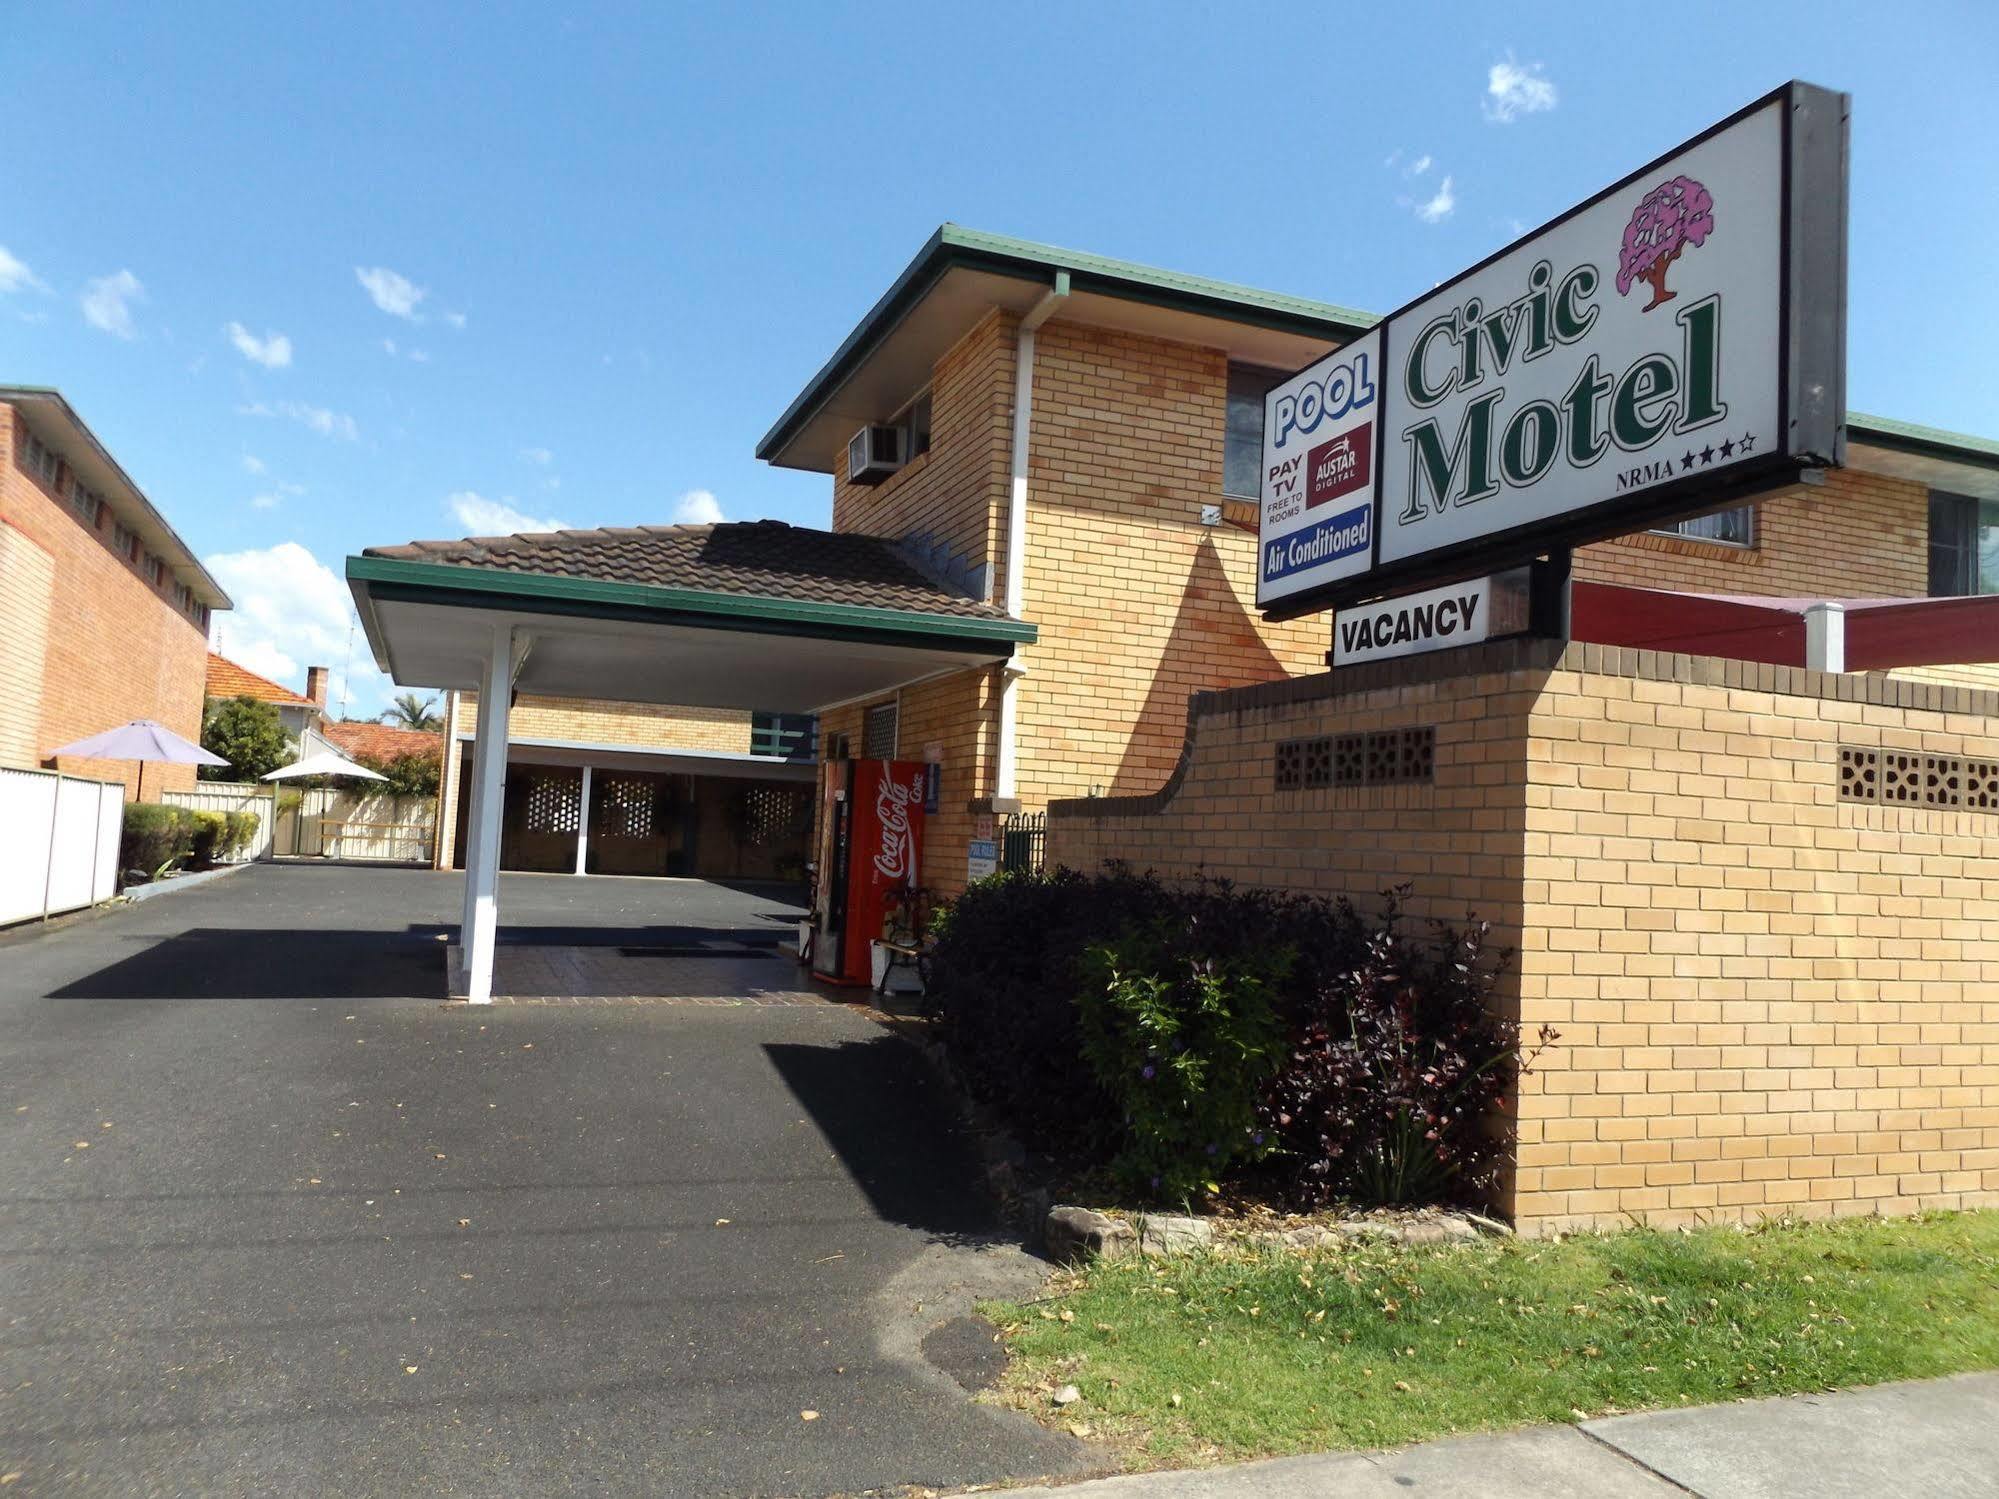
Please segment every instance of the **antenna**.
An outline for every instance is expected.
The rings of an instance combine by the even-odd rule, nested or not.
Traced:
[[[351,616],[346,647],[346,654],[343,663],[342,692],[340,703],[340,715],[343,722],[347,717],[351,675],[352,648],[356,622]]]

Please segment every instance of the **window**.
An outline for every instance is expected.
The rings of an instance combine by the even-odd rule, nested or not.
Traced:
[[[925,390],[896,418],[894,425],[903,430],[903,454],[906,462],[927,453],[931,445],[931,426],[932,400],[930,391]]]
[[[164,582],[164,567],[161,559],[156,554],[146,554],[142,566],[142,571],[147,580],[157,588]]]
[[[1657,533],[1744,547],[1754,546],[1755,506],[1747,505],[1718,511],[1669,526],[1657,528]]]
[[[797,761],[811,761],[817,750],[817,718],[811,714],[783,714],[757,711],[752,714],[751,739],[751,754]]]
[[[102,502],[101,497],[81,484],[72,473],[69,488],[69,496],[72,506],[87,525],[94,529],[98,524],[99,513]]]
[[[1929,595],[1936,597],[1999,593],[1999,501],[1933,491],[1929,500]]]
[[[31,432],[26,432],[21,450],[22,463],[25,470],[38,479],[52,494],[57,490],[60,465],[56,453]]]
[[[114,520],[112,530],[112,549],[129,561],[137,561],[137,536],[121,523]]]
[[[1228,373],[1224,443],[1223,490],[1226,495],[1253,500],[1260,498],[1260,473],[1262,453],[1265,395],[1286,377],[1281,373],[1256,367],[1231,364]]]
[[[898,709],[896,704],[891,703],[868,709],[864,712],[861,755],[864,759],[893,759],[897,749]]]

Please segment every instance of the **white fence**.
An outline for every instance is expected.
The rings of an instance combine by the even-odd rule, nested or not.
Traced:
[[[247,845],[224,862],[247,862],[267,857],[272,849],[276,820],[276,800],[273,786],[259,783],[199,782],[193,791],[163,793],[164,804],[193,810],[224,813],[247,812],[258,817],[257,831]]]
[[[48,771],[0,768],[0,925],[95,904],[115,893],[124,800],[124,785],[81,779]]]
[[[274,847],[279,856],[323,857],[346,860],[428,864],[434,853],[436,829],[436,798],[318,787],[281,795]]]

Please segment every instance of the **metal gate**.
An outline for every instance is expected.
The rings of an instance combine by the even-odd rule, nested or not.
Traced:
[[[1046,812],[1007,814],[998,819],[999,861],[1001,870],[1040,871],[1044,866],[1046,843]]]

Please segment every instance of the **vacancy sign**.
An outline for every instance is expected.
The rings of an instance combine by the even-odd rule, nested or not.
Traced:
[[[1847,97],[1793,82],[1385,319],[1365,337],[1280,385],[1266,404],[1260,603],[1281,616],[1515,564],[1539,554],[1731,504],[1843,459]]]
[[[1378,385],[1380,335],[1371,332],[1277,386],[1266,396],[1257,602],[1261,606],[1368,570],[1373,561],[1375,464],[1380,403]]]

